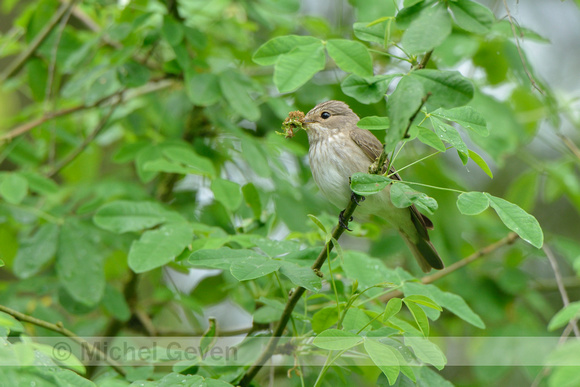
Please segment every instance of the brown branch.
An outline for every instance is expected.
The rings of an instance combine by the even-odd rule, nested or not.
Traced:
[[[302,287],[298,287],[290,297],[271,337],[265,349],[260,357],[246,373],[238,384],[243,387],[248,386],[252,380],[263,366],[272,356],[289,320],[293,310],[306,289]],[[350,201],[346,208],[341,214],[341,219],[345,221],[339,221],[332,234],[332,237],[323,248],[312,266],[313,271],[318,272],[321,268],[334,246],[334,241],[337,241],[344,232],[353,213],[362,197],[353,193]]]
[[[122,99],[120,95],[118,101],[111,106],[108,113],[101,119],[95,128],[84,140],[81,144],[65,157],[48,172],[46,176],[50,178],[57,174],[63,168],[70,163],[83,152],[86,148],[106,126],[111,116],[118,106],[122,101]]]
[[[0,83],[1,83],[19,72],[29,58],[35,53],[38,48],[45,40],[64,15],[67,14],[78,0],[74,0],[62,5],[45,26],[35,37],[28,47],[18,55],[16,59],[7,66],[5,70],[0,76]]]
[[[580,149],[571,141],[568,137],[561,133],[557,134],[572,153],[579,159],[580,159]]]
[[[554,273],[555,279],[558,286],[558,289],[562,299],[564,307],[568,306],[570,302],[567,292],[564,285],[557,261],[550,248],[544,243],[543,250],[546,255]],[[577,319],[572,319],[569,323],[567,328],[568,332],[566,338],[572,329],[576,337],[580,337],[580,332],[577,325]]]
[[[83,104],[49,113],[39,118],[20,125],[12,129],[6,133],[0,136],[0,143],[10,140],[29,131],[42,124],[53,119],[80,111],[98,107],[112,101],[119,93],[117,92],[112,95],[104,97],[93,103],[88,105]],[[174,84],[173,82],[168,80],[162,80],[157,82],[152,82],[136,89],[126,92],[123,99],[126,101],[130,99],[166,88]]]
[[[90,343],[64,327],[61,322],[55,324],[30,316],[7,307],[3,305],[0,305],[0,311],[8,314],[20,321],[25,322],[53,331],[71,339],[89,353],[95,353],[98,355],[99,359],[104,361],[115,370],[118,374],[125,376],[126,374],[125,370],[117,363],[108,357],[101,349],[90,344]]]
[[[504,246],[514,243],[519,237],[516,233],[511,232],[504,238],[485,247],[466,257],[450,265],[444,269],[433,274],[422,277],[420,281],[424,284],[430,284],[460,269],[482,257]],[[393,298],[403,297],[403,292],[397,290],[386,294],[379,299],[383,302],[385,302]]]
[[[504,7],[505,7],[510,24],[512,31],[516,44],[517,50],[525,72],[533,87],[537,90],[544,95],[545,93],[537,84],[528,68],[525,58],[518,39],[514,23],[506,0],[503,0]]]

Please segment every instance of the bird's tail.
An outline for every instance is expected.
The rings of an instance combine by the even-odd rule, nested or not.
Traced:
[[[419,265],[423,272],[429,272],[433,268],[439,270],[444,268],[444,265],[439,255],[434,246],[430,241],[425,239],[420,236],[416,242],[412,241],[409,236],[402,232],[400,232],[403,239],[415,257]]]

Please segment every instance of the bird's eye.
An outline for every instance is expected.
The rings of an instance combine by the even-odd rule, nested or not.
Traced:
[[[326,112],[322,112],[321,115],[321,117],[324,119],[328,119],[331,115],[330,113],[325,111]]]

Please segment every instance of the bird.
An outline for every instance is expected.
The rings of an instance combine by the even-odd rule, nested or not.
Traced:
[[[339,208],[345,208],[349,202],[352,194],[350,187],[350,177],[357,172],[368,173],[369,167],[382,153],[383,145],[370,131],[358,128],[357,124],[360,119],[344,101],[330,100],[317,105],[306,114],[302,123],[309,140],[309,163],[314,181],[324,196],[333,204]],[[436,249],[430,240],[428,230],[433,229],[433,222],[419,211],[414,205],[406,208],[396,208],[390,200],[390,184],[383,191],[370,196],[360,203],[357,213],[365,217],[375,215],[384,219],[397,230],[416,259],[423,272],[429,272],[432,268],[440,270],[444,265]],[[401,180],[400,176],[392,169],[391,179]]]

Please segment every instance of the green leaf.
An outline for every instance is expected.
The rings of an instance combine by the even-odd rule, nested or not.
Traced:
[[[311,214],[307,214],[307,215],[312,222],[325,234],[327,234],[328,233],[323,223],[315,216]]]
[[[422,295],[412,295],[405,297],[405,300],[409,302],[413,302],[439,311],[442,311],[442,308],[435,302],[430,298],[426,296]]]
[[[101,228],[110,231],[117,233],[122,233],[132,231],[141,231],[158,225],[166,221],[166,216],[167,212],[158,202],[137,202],[122,200],[108,203],[100,207],[96,212],[93,218],[94,223]]]
[[[286,254],[296,251],[300,250],[300,244],[292,241],[278,240],[272,240],[264,238],[258,239],[252,239],[252,242],[266,254],[270,257],[275,257]]]
[[[240,186],[236,183],[225,179],[218,178],[213,180],[211,184],[211,190],[213,191],[215,199],[221,202],[228,210],[233,211],[237,210],[240,206],[242,202],[242,195]]]
[[[426,285],[410,282],[405,282],[403,285],[403,291],[405,296],[416,295],[422,295],[428,297],[437,303],[437,304],[453,313],[463,320],[479,328],[484,329],[485,325],[479,316],[475,313],[471,309],[461,297],[455,294],[443,291],[433,285]]]
[[[35,56],[33,56],[26,61],[26,67],[28,78],[28,84],[32,93],[33,98],[37,101],[43,101],[46,96],[46,88],[48,80],[48,65],[43,60]]]
[[[375,364],[385,375],[388,379],[390,385],[393,385],[397,380],[400,370],[399,360],[396,354],[396,349],[390,346],[381,343],[372,339],[368,338],[364,340],[364,345],[365,349]]]
[[[495,21],[495,17],[491,10],[485,6],[473,1],[465,0],[460,0],[456,2],[450,2],[449,6],[453,14],[456,24],[463,29],[478,34],[483,34],[489,31],[489,30]]]
[[[308,290],[315,293],[321,290],[322,284],[322,279],[314,273],[314,272],[310,267],[304,266],[300,266],[292,262],[286,262],[282,261],[282,265],[280,269],[280,273],[284,275],[295,285],[303,287]]]
[[[447,150],[444,144],[438,136],[434,132],[427,128],[422,127],[418,127],[418,131],[417,138],[423,143],[439,151],[444,152]]]
[[[360,195],[365,196],[375,194],[383,190],[386,186],[390,184],[392,180],[388,178],[381,175],[374,175],[362,173],[356,173],[351,176],[351,187],[352,191]]]
[[[424,93],[432,93],[426,104],[427,110],[432,110],[441,107],[447,109],[464,105],[470,101],[474,95],[474,86],[470,80],[462,76],[459,72],[453,71],[446,71],[426,69],[413,71],[410,75],[413,79],[417,80],[423,85]]]
[[[0,177],[0,194],[8,203],[13,204],[19,204],[26,197],[28,190],[28,184],[27,180],[18,173],[14,172],[10,172],[8,173],[3,173]]]
[[[187,169],[188,173],[212,177],[215,176],[215,169],[212,161],[208,158],[198,155],[191,146],[175,145],[166,145],[161,149],[164,156],[173,161],[183,164]]]
[[[406,305],[410,311],[419,329],[425,337],[429,337],[429,322],[426,314],[424,310],[419,306],[416,303],[403,299],[403,301]]]
[[[209,106],[218,102],[222,97],[219,80],[219,78],[216,74],[208,73],[198,73],[192,69],[188,69],[185,73],[185,90],[188,97],[194,105],[203,106]]]
[[[393,78],[399,76],[398,74],[374,76],[375,77],[361,77],[355,74],[351,74],[342,81],[341,86],[343,93],[365,104],[370,104],[378,102],[384,99],[388,87]]]
[[[388,117],[370,116],[361,119],[357,124],[358,128],[369,130],[381,130],[388,129],[390,125],[390,121],[389,121]]]
[[[431,342],[427,339],[423,337],[405,337],[405,345],[411,347],[418,359],[424,363],[430,364],[440,370],[446,365],[447,361],[446,357],[438,346]]]
[[[248,82],[242,74],[229,70],[220,74],[219,81],[222,94],[236,113],[250,121],[257,121],[260,117],[260,111],[258,106],[248,92]]]
[[[326,48],[329,55],[342,70],[348,73],[353,73],[362,77],[369,77],[373,76],[372,58],[365,45],[357,41],[342,39],[331,39],[327,41]]]
[[[414,204],[425,210],[429,213],[432,214],[438,207],[437,201],[423,193],[415,190],[403,183],[397,182],[391,186],[390,195],[391,202],[398,208],[404,208],[412,206]]]
[[[503,199],[485,193],[489,200],[490,205],[497,213],[504,224],[511,230],[515,232],[523,239],[537,248],[541,248],[543,244],[543,232],[536,218],[526,212],[518,206]]]
[[[49,223],[40,226],[37,232],[32,237],[24,239],[20,244],[14,263],[13,270],[16,275],[21,278],[28,278],[33,276],[39,272],[55,255],[57,250],[57,245],[59,230],[59,226]]]
[[[58,240],[56,267],[59,282],[73,299],[85,305],[90,306],[94,305],[100,301],[104,293],[106,282],[103,267],[102,249],[95,241],[95,230],[75,219],[68,219],[61,228]]]
[[[444,122],[435,116],[431,116],[430,120],[434,128],[435,132],[439,138],[448,143],[457,149],[457,151],[462,153],[467,156],[469,151],[466,145],[457,130],[452,126]],[[462,160],[465,165],[467,162],[467,160]]]
[[[324,69],[326,60],[324,53],[322,42],[318,41],[317,42],[302,46],[298,46],[288,53],[281,55],[275,65],[273,82],[281,93],[286,93],[294,91],[311,79],[317,72]]]
[[[391,317],[395,316],[401,309],[402,304],[402,300],[399,298],[391,298],[393,299],[389,300],[385,308],[385,310],[383,316],[383,322],[384,322],[388,321]]]
[[[447,109],[438,109],[430,114],[446,120],[455,122],[466,128],[473,130],[477,134],[485,137],[489,135],[489,130],[485,118],[476,110],[470,106],[462,106],[457,108]]]
[[[480,155],[475,152],[471,150],[469,150],[469,158],[475,162],[490,178],[494,178],[490,168],[486,162]]]
[[[39,194],[44,195],[53,194],[59,192],[59,186],[52,180],[43,176],[38,173],[34,172],[20,172],[19,174],[27,180],[29,189]]]
[[[353,333],[335,329],[327,329],[316,336],[313,341],[312,344],[320,348],[328,350],[346,350],[360,344],[364,339]]]
[[[457,200],[457,206],[460,212],[465,215],[475,215],[479,214],[489,207],[489,200],[485,194],[481,192],[466,192],[461,194],[460,194]]]
[[[329,306],[323,308],[315,313],[312,318],[312,330],[316,333],[320,333],[336,324],[337,324],[339,315],[338,316],[338,311],[336,306]]]
[[[412,77],[408,76],[404,76],[388,99],[387,108],[387,115],[390,120],[390,129],[387,133],[385,144],[391,144],[392,150],[402,138],[410,120],[420,106],[422,99],[425,95],[425,91],[421,83]]]
[[[210,317],[208,320],[209,325],[207,329],[204,333],[200,341],[200,357],[204,358],[207,353],[215,344],[217,340],[216,334],[217,330],[217,325],[215,317]]]
[[[103,307],[113,316],[118,320],[124,322],[128,321],[131,316],[131,311],[123,293],[110,284],[107,284],[102,302]]]
[[[161,29],[161,33],[163,37],[171,46],[175,46],[179,44],[183,39],[184,35],[184,31],[181,23],[177,22],[171,15],[165,15],[163,19],[163,24]]]
[[[255,63],[263,66],[274,65],[281,55],[288,53],[297,47],[311,45],[309,44],[321,43],[319,39],[309,36],[286,35],[274,38],[270,40],[258,48],[258,49],[254,54],[252,58]]]
[[[172,261],[192,242],[193,232],[191,225],[184,223],[173,223],[162,226],[161,228],[144,232],[139,240],[133,242],[128,255],[128,263],[130,268],[136,273],[142,273],[162,266]]]
[[[23,332],[24,328],[21,322],[15,319],[15,318],[8,314],[0,311],[0,327],[8,328],[11,332]]]
[[[281,265],[280,261],[269,259],[265,257],[250,257],[235,261],[231,266],[230,271],[233,276],[240,281],[245,281],[261,277],[269,274],[279,269]]]
[[[562,309],[553,316],[548,325],[548,330],[553,331],[566,325],[571,321],[580,317],[580,301],[576,301],[569,304]]]
[[[131,60],[127,62],[117,69],[118,78],[122,85],[129,87],[129,88],[142,86],[148,82],[151,76],[151,74],[148,68],[141,64]]]
[[[225,270],[229,270],[232,263],[245,259],[252,258],[260,258],[264,259],[265,258],[254,251],[245,249],[232,249],[228,247],[221,247],[223,248],[215,249],[199,250],[195,251],[188,257],[188,261],[191,266],[198,267],[205,267]]]
[[[436,6],[426,8],[420,12],[419,17],[412,21],[409,27],[403,35],[401,42],[403,46],[410,54],[419,54],[427,52],[440,45],[451,32],[452,28],[451,19],[444,4],[437,4]]]
[[[254,184],[251,182],[246,184],[242,187],[242,191],[245,202],[251,209],[255,218],[260,219],[262,212],[262,206],[260,197],[259,193]]]
[[[353,27],[353,31],[356,37],[361,40],[376,43],[384,46],[386,42],[385,41],[386,36],[387,20],[371,25],[366,22],[360,22],[354,23]]]

